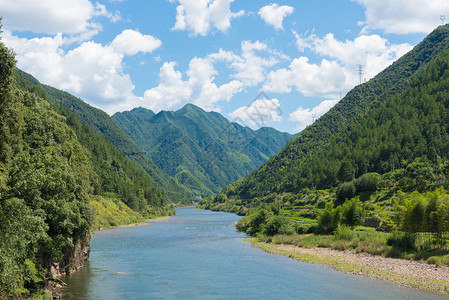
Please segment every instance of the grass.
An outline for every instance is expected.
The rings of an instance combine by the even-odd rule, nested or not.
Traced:
[[[108,198],[101,196],[94,196],[90,203],[96,210],[97,214],[95,220],[94,229],[102,229],[131,224],[137,223],[141,223],[147,221],[147,219],[137,212],[132,210],[122,202],[117,199],[113,198]]]
[[[305,234],[295,235],[276,235],[272,237],[260,236],[261,241],[274,244],[283,244],[292,245],[305,248],[311,248],[315,247],[330,248],[336,250],[351,250],[360,253],[365,253],[373,255],[378,255],[386,257],[400,258],[431,263],[437,266],[444,265],[449,265],[449,252],[447,248],[438,248],[434,249],[417,247],[419,248],[409,249],[400,248],[402,245],[395,245],[391,243],[391,239],[396,237],[390,233],[378,232],[369,228],[359,227],[355,230],[342,226],[337,229],[333,235]]]

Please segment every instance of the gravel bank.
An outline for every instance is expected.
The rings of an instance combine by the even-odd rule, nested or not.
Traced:
[[[321,264],[327,265],[337,270],[353,274],[362,275],[375,279],[388,280],[409,287],[442,292],[448,294],[449,292],[449,267],[445,266],[435,267],[435,265],[413,261],[398,259],[388,258],[350,251],[340,251],[327,248],[305,248],[289,245],[265,243],[251,240],[253,246],[260,248],[267,252],[284,255],[303,262]]]

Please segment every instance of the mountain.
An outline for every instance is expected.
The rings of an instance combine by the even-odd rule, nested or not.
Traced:
[[[162,111],[156,114],[150,110],[141,107],[125,112],[113,114],[112,118],[131,138],[155,164],[167,173],[202,196],[210,195],[219,191],[228,184],[245,176],[279,151],[293,136],[287,133],[283,133],[271,128],[262,128],[256,131],[231,122],[217,112],[207,112],[192,104],[188,104],[178,111]]]
[[[0,41],[0,299],[23,299],[39,294],[47,287],[57,289],[53,275],[71,272],[82,266],[89,254],[90,231],[97,223],[102,226],[114,226],[120,223],[146,220],[151,217],[174,214],[173,206],[168,206],[165,193],[153,185],[151,177],[144,169],[124,156],[105,136],[96,131],[86,122],[82,122],[76,114],[56,101],[55,95],[62,95],[67,98],[74,97],[41,84],[30,75],[16,69],[13,52]],[[96,124],[103,125],[99,117]],[[123,133],[122,139],[126,141],[127,136]],[[109,123],[103,126],[108,129]]]
[[[428,166],[426,180],[429,180],[439,172],[433,167],[448,159],[449,150],[447,120],[448,105],[446,96],[448,92],[447,75],[449,40],[449,24],[437,28],[417,46],[382,72],[367,82],[354,88],[334,107],[313,124],[309,126],[276,155],[248,176],[226,188],[206,206],[213,207],[228,199],[254,199],[287,193],[297,194],[306,189],[326,189],[334,187],[370,172],[384,174],[400,169],[406,174],[419,167],[421,173]],[[416,183],[416,176],[409,179]]]
[[[47,101],[35,94],[22,90],[15,85],[14,75],[15,63],[13,54],[0,40],[0,299],[23,299],[35,293],[41,294],[51,266],[55,264],[63,270],[73,268],[72,259],[75,247],[84,250],[83,246],[89,239],[89,232],[93,219],[93,212],[88,203],[93,190],[92,184],[96,175],[89,161],[89,152],[79,142],[75,133],[66,123],[65,118],[57,113]]]
[[[18,81],[29,90],[37,93],[51,102],[56,104],[57,109],[63,114],[80,120],[75,122],[85,123],[89,129],[101,141],[105,140],[105,143],[110,143],[109,148],[115,148],[128,160],[135,165],[130,168],[143,170],[148,174],[152,182],[162,196],[160,197],[167,197],[170,202],[175,202],[184,201],[188,202],[195,198],[192,191],[178,183],[177,181],[166,174],[160,169],[154,165],[154,163],[143,154],[142,151],[115,122],[111,118],[111,117],[101,110],[93,107],[76,97],[68,93],[46,85],[42,84],[30,75],[22,71],[18,70]],[[93,143],[91,147],[96,147]],[[95,139],[90,140],[95,142]]]

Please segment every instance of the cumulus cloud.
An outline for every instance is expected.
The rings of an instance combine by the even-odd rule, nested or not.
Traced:
[[[301,131],[320,117],[333,107],[340,100],[337,99],[333,100],[326,100],[322,101],[319,105],[312,108],[304,108],[300,107],[295,111],[289,114],[289,120],[297,123],[296,131]]]
[[[207,110],[219,110],[217,103],[224,101],[228,101],[236,94],[242,91],[245,87],[254,86],[262,82],[266,79],[266,70],[278,62],[278,58],[283,56],[280,54],[274,54],[265,44],[258,41],[254,42],[247,41],[243,41],[241,45],[241,53],[235,53],[231,51],[226,51],[222,49],[215,53],[210,54],[203,58],[195,57],[190,61],[188,70],[185,73],[185,79],[180,71],[175,70],[176,64],[172,62],[164,64],[159,73],[159,85],[146,91],[141,105],[146,106],[155,111],[173,109],[179,108],[186,103],[193,103]],[[215,64],[220,62],[225,62],[230,70],[234,71],[229,81],[218,86],[215,82],[218,72],[215,68]]]
[[[92,21],[93,17],[104,16],[112,21],[116,21],[120,19],[119,13],[112,13],[107,10],[105,6],[98,3],[94,5],[88,0],[80,0],[76,1],[68,0],[41,0],[37,1],[27,0],[2,0],[0,3],[0,11],[3,18],[3,23],[8,30],[31,31],[36,33],[53,34],[61,33],[70,34],[75,34],[98,29],[99,25]]]
[[[365,7],[365,13],[366,21],[363,23],[368,27],[364,30],[371,28],[382,29],[389,33],[403,34],[414,33],[428,33],[441,24],[440,15],[445,15],[449,16],[449,1],[443,0],[397,0],[393,1],[389,0],[352,0],[359,3]]]
[[[293,7],[285,5],[281,6],[275,3],[262,7],[259,11],[259,15],[267,24],[271,25],[277,30],[283,29],[283,25],[282,23],[284,18],[289,15],[293,13],[294,9]]]
[[[210,58],[199,58],[195,57],[190,62],[188,71],[186,72],[188,79],[184,80],[181,72],[174,69],[177,63],[171,62],[165,62],[160,70],[159,77],[159,85],[146,91],[141,104],[155,111],[174,109],[178,108],[187,103],[193,103],[205,109],[215,109],[216,102],[230,99],[235,94],[241,90],[242,84],[236,80],[217,86],[214,82],[217,73]]]
[[[306,96],[335,97],[341,92],[345,93],[359,83],[358,64],[363,66],[363,79],[369,80],[412,48],[409,44],[392,45],[385,39],[377,35],[362,35],[353,40],[339,41],[331,34],[327,34],[323,39],[313,34],[303,37],[294,32],[296,36],[298,49],[302,52],[307,49],[312,51],[322,58],[320,63],[311,63],[307,57],[294,58],[288,67],[272,71],[268,75],[267,81],[262,90],[283,93],[290,92],[294,88]]]
[[[241,82],[246,86],[254,86],[264,81],[266,77],[266,69],[272,67],[280,61],[274,55],[264,56],[260,54],[270,52],[266,44],[258,41],[253,43],[249,41],[242,41],[242,51],[241,56],[232,54],[224,58],[230,62],[230,68],[237,72],[232,76]]]
[[[134,30],[127,29],[115,37],[111,45],[117,52],[127,55],[134,55],[140,52],[146,52],[150,53],[161,46],[162,42],[158,39],[150,35],[144,35],[139,32]]]
[[[262,97],[251,102],[250,105],[241,107],[237,109],[228,115],[234,120],[245,126],[252,126],[261,127],[269,123],[273,122],[277,122],[281,121],[282,116],[282,112],[280,109],[280,105],[279,100],[275,98],[271,99],[267,99],[267,97]]]
[[[145,106],[157,111],[164,109],[169,109],[175,107],[187,99],[189,99],[193,91],[187,82],[183,81],[181,72],[175,70],[176,63],[172,62],[165,62],[160,69],[159,76],[160,83],[157,87],[147,90],[144,94],[143,101],[144,99]]]
[[[161,45],[161,41],[151,36],[142,34],[133,30],[125,30],[109,44],[104,45],[91,41],[85,42],[69,51],[62,50],[65,40],[60,33],[52,37],[48,37],[29,39],[15,37],[9,32],[5,32],[3,38],[7,46],[13,48],[20,68],[34,75],[42,82],[73,93],[110,113],[124,107],[128,108],[138,100],[133,94],[134,86],[129,75],[123,71],[123,60],[125,56],[133,55],[139,52],[149,53]],[[133,47],[129,48],[122,47],[124,38],[130,38],[133,42]]]
[[[235,94],[241,91],[242,87],[242,83],[236,80],[232,80],[219,86],[214,83],[215,77],[217,73],[213,65],[213,60],[209,58],[199,58],[195,57],[190,61],[188,70],[186,74],[188,78],[184,80],[181,72],[174,69],[176,65],[173,61],[164,63],[160,70],[159,77],[159,85],[146,91],[142,100],[142,105],[150,108],[155,111],[174,109],[178,108],[187,103],[193,103],[205,109],[216,109],[215,104],[220,101],[224,101],[228,100]]]
[[[168,0],[173,3],[180,2],[176,9],[177,12],[176,17],[176,21],[173,30],[188,30],[195,36],[200,35],[205,36],[211,31],[211,27],[223,32],[227,31],[231,25],[231,19],[239,17],[243,15],[244,11],[242,10],[238,12],[231,12],[230,5],[234,0]]]

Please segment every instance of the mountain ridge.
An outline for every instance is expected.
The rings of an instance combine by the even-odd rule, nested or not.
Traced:
[[[349,165],[353,168],[355,177],[359,177],[370,170],[377,170],[375,166],[376,161],[367,161],[362,157],[357,157],[358,161],[350,160],[344,158],[340,161],[325,161],[332,162],[332,166],[320,166],[321,164],[317,159],[318,155],[337,156],[323,150],[327,147],[331,147],[338,137],[342,137],[349,130],[355,130],[356,126],[371,116],[369,114],[388,100],[404,91],[410,86],[412,78],[416,74],[424,72],[428,64],[449,49],[449,24],[437,28],[418,45],[368,82],[355,87],[335,106],[313,124],[309,126],[276,155],[270,158],[266,163],[246,177],[234,183],[223,190],[219,198],[227,197],[249,199],[265,197],[271,194],[296,193],[306,188],[315,189],[324,189],[334,187],[342,182],[338,175],[344,164]],[[349,156],[351,150],[345,148]],[[393,160],[387,152],[388,159]],[[335,153],[339,153],[339,149],[335,149]],[[353,134],[353,139],[358,135]]]
[[[161,111],[154,115],[152,111],[142,107],[125,112],[115,113],[112,118],[133,140],[155,164],[169,174],[197,191],[199,195],[204,196],[217,192],[225,185],[247,174],[282,148],[293,135],[286,133],[282,133],[274,129],[263,129],[256,131],[231,122],[219,113],[213,112],[207,112],[193,104],[187,104],[177,111]]]
[[[154,185],[167,196],[168,200],[172,202],[190,202],[194,197],[193,192],[181,184],[154,165],[154,163],[143,154],[141,150],[116,123],[112,120],[110,116],[103,111],[88,104],[67,92],[59,90],[53,87],[42,84],[35,78],[31,75],[17,69],[19,80],[24,80],[31,83],[34,86],[29,88],[38,93],[43,97],[59,106],[64,110],[67,110],[75,114],[81,123],[87,123],[94,133],[104,137],[107,140],[125,156],[133,162],[138,169],[141,169],[148,173],[152,180]]]

